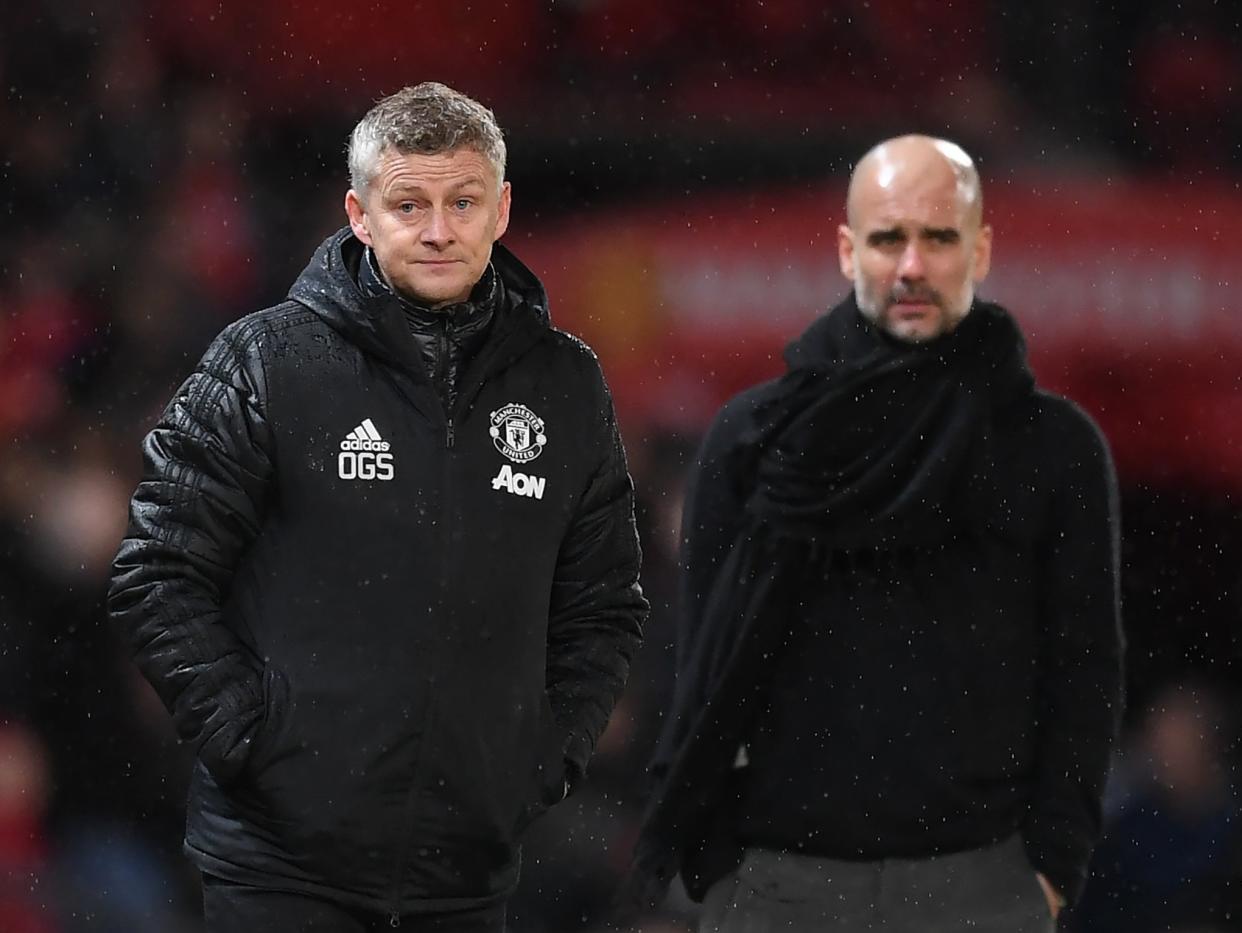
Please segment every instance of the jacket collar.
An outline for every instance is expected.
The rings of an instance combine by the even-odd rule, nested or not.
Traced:
[[[421,324],[430,324],[447,318],[455,325],[463,324],[481,311],[493,312],[500,297],[498,276],[492,263],[488,263],[480,279],[464,301],[433,309],[399,292],[391,286],[379,266],[374,251],[366,245],[358,269],[358,284],[361,292],[368,297],[381,298],[390,295],[395,298],[407,315]]]
[[[416,374],[420,372],[416,348],[405,321],[400,298],[387,287],[376,289],[364,271],[365,247],[346,226],[323,241],[289,291],[289,297],[311,309],[350,342],[391,365]],[[494,271],[489,299],[495,301],[497,317],[487,343],[504,342],[493,352],[485,351],[491,369],[508,363],[535,342],[550,326],[547,295],[537,277],[501,243],[495,243],[490,266]]]

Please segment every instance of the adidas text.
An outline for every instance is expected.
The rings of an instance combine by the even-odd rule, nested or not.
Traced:
[[[388,451],[391,445],[385,441],[358,440],[351,438],[341,442],[341,450],[346,451]]]
[[[518,472],[514,472],[509,464],[504,464],[492,482],[493,489],[498,491],[503,488],[509,493],[538,499],[542,499],[546,484],[546,478],[531,476]]]

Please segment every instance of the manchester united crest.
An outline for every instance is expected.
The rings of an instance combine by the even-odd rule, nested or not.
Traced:
[[[489,432],[495,446],[504,456],[516,463],[529,463],[539,456],[547,442],[544,422],[527,407],[516,403],[510,403],[491,413]]]

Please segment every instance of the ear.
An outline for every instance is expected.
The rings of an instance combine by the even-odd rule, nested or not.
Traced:
[[[977,235],[974,246],[973,266],[972,275],[973,281],[977,284],[983,281],[990,269],[992,250],[992,228],[988,225],[982,225]]]
[[[511,197],[511,184],[506,180],[502,185],[498,206],[498,215],[496,227],[493,237],[493,241],[499,239],[507,229],[510,215]]]
[[[837,235],[838,255],[841,272],[849,281],[854,281],[856,272],[855,265],[854,242],[854,234],[847,224],[842,224],[838,226]]]
[[[368,218],[360,197],[352,187],[345,195],[345,210],[348,217],[351,229],[358,240],[368,246],[373,245],[371,235],[368,228]]]

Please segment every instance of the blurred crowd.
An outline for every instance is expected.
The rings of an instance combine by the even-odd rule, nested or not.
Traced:
[[[1242,175],[1242,110],[1230,105],[1242,75],[1242,36],[1233,5],[1207,0],[1137,3],[880,0],[669,3],[664,0],[514,0],[470,5],[255,3],[45,0],[0,12],[0,184],[7,221],[0,226],[0,904],[0,929],[14,933],[195,930],[196,879],[178,852],[188,759],[157,700],[125,659],[102,615],[102,594],[139,466],[137,442],[214,334],[228,321],[279,299],[317,241],[341,223],[344,135],[372,98],[403,83],[440,78],[492,104],[509,133],[517,228],[606,203],[847,169],[848,161],[882,134],[912,128],[940,130],[972,148],[992,170]],[[1131,627],[1129,726],[1111,790],[1108,825],[1085,900],[1063,923],[1074,930],[1201,933],[1239,928],[1242,842],[1237,819],[1237,646],[1242,508],[1193,490],[1128,487],[1125,496],[1126,615]],[[566,932],[597,926],[627,856],[642,798],[643,767],[670,693],[680,491],[697,432],[626,424],[645,548],[644,584],[655,608],[645,646],[583,791],[534,827],[510,918],[513,930]],[[676,893],[650,929],[689,929],[694,906]]]

